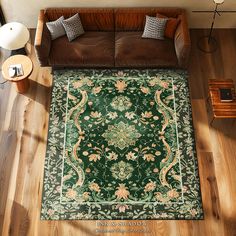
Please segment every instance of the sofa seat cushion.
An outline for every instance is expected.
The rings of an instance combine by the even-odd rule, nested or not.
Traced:
[[[130,66],[135,67],[178,67],[178,62],[173,41],[174,40],[167,39],[163,40],[149,39],[142,38],[142,31],[138,31],[134,32],[115,32],[115,67],[126,67]]]
[[[114,32],[98,32],[94,31],[92,32],[87,32],[78,38],[71,42],[69,42],[66,36],[57,39],[52,42],[49,61],[50,65],[64,66],[68,66],[73,65],[71,66],[86,67],[109,67],[114,66]]]

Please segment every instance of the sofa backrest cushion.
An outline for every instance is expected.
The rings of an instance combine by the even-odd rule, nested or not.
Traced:
[[[65,19],[79,13],[80,18],[85,31],[143,31],[145,24],[145,19],[146,15],[155,17],[157,13],[170,17],[176,18],[180,15],[185,13],[184,9],[178,8],[169,8],[154,7],[150,8],[96,8],[49,8],[45,9],[45,15],[48,21],[55,21],[60,17],[64,15]]]
[[[163,8],[157,7],[159,8],[119,8],[114,10],[115,14],[115,30],[118,31],[143,31],[145,24],[145,19],[146,15],[155,17],[157,13],[159,13],[168,17],[171,17],[176,18],[181,14],[183,14],[184,10],[179,8]]]
[[[103,9],[95,8],[97,9],[89,8],[49,8],[45,9],[45,14],[48,20],[49,21],[53,21],[57,19],[62,16],[66,19],[78,13],[80,17],[83,27],[85,31],[113,31],[115,30],[114,25],[114,20],[113,9],[105,8],[107,9]]]

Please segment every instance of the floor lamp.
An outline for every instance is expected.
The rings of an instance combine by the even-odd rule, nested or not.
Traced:
[[[212,35],[213,30],[216,17],[216,15],[219,15],[220,17],[220,11],[218,11],[218,6],[224,3],[224,0],[213,0],[215,4],[215,9],[212,11],[192,11],[195,12],[213,12],[213,16],[210,30],[209,34],[206,36],[201,37],[198,41],[197,46],[198,44],[198,49],[202,51],[203,52],[208,53],[212,53],[216,51],[218,46],[217,43],[217,41]]]
[[[29,39],[30,35],[28,30],[23,24],[16,22],[13,22],[5,24],[1,27],[0,28],[0,47],[5,48],[3,49],[11,50],[11,55],[19,54],[23,54],[26,55],[25,46]]]

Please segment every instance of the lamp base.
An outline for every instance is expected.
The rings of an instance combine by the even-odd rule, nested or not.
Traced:
[[[19,55],[27,55],[25,48],[25,47],[22,48],[14,50],[11,51],[11,56],[17,55],[21,54]]]
[[[197,45],[199,50],[205,53],[212,53],[216,51],[218,47],[218,45],[217,41],[214,37],[210,36],[212,37],[206,36],[202,36],[204,37],[201,37],[198,41]]]

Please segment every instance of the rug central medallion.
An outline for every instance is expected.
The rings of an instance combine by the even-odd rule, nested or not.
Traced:
[[[112,145],[122,150],[125,148],[135,144],[136,140],[140,137],[141,137],[141,134],[136,130],[134,125],[129,125],[124,123],[124,122],[121,121],[117,124],[113,125],[109,125],[108,128],[102,136],[105,138],[108,143],[108,145]]]
[[[124,71],[110,70],[74,70],[58,73],[55,84],[50,115],[51,125],[49,131],[48,157],[49,161],[45,165],[45,181],[52,183],[45,185],[44,209],[42,214],[48,219],[136,219],[150,219],[163,218],[174,219],[175,217],[184,218],[181,212],[185,212],[188,219],[201,214],[201,208],[196,210],[196,206],[200,204],[197,183],[191,182],[197,177],[193,155],[194,151],[192,131],[190,124],[188,93],[185,75],[184,71],[152,70],[128,70]]]

